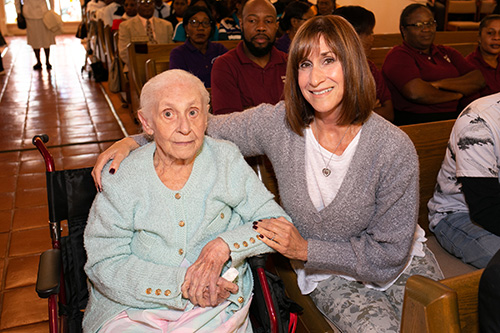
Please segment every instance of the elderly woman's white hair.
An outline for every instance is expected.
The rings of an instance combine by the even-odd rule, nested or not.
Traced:
[[[193,94],[196,94],[196,87],[199,91],[199,93],[202,97],[203,104],[207,106],[206,112],[210,101],[210,96],[203,83],[198,77],[186,71],[178,69],[173,69],[161,73],[150,79],[142,88],[140,99],[140,109],[144,115],[148,115],[157,108],[160,97],[168,93],[170,87],[183,83],[188,83],[193,85]]]

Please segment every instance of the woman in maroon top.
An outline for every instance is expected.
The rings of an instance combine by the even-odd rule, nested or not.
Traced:
[[[455,118],[461,109],[461,105],[467,105],[477,92],[484,87],[485,81],[480,71],[476,69],[455,49],[442,45],[434,45],[434,40],[436,32],[436,22],[431,11],[425,5],[417,4],[411,4],[403,10],[400,20],[400,29],[403,39],[403,44],[393,48],[387,55],[382,68],[383,75],[391,92],[395,115],[395,124],[400,125],[419,123]]]
[[[486,82],[486,86],[480,91],[481,97],[495,93],[500,92],[500,66],[498,66],[498,59],[500,52],[500,14],[493,14],[485,17],[481,22],[479,28],[478,46],[475,51],[468,55],[465,59],[482,72]]]

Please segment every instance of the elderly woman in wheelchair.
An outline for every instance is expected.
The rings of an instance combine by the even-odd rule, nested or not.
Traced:
[[[262,240],[252,226],[253,221],[275,218],[290,220],[245,161],[234,144],[205,136],[209,105],[209,95],[201,81],[194,76],[181,70],[170,70],[151,79],[144,87],[141,94],[141,109],[138,114],[145,132],[154,138],[153,142],[133,152],[113,176],[103,172],[103,185],[93,204],[84,236],[88,260],[84,268],[89,278],[90,292],[89,303],[85,312],[83,324],[85,332],[164,331],[180,328],[200,332],[251,332],[248,315],[252,294],[253,280],[245,258],[272,251]]]

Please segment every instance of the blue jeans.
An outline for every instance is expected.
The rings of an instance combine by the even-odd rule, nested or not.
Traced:
[[[478,225],[472,222],[468,213],[450,213],[439,222],[435,227],[433,231],[437,239],[443,248],[464,262],[479,268],[484,268],[492,257],[500,248],[500,237],[496,236]]]

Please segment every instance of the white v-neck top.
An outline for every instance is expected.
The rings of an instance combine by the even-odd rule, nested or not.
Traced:
[[[340,156],[333,154],[321,146],[314,136],[311,127],[307,127],[304,132],[305,140],[305,167],[308,193],[312,202],[318,211],[320,211],[331,203],[335,197],[347,172],[350,163],[358,145],[361,129],[345,150]],[[323,175],[322,171],[327,165],[331,173],[327,178]]]

